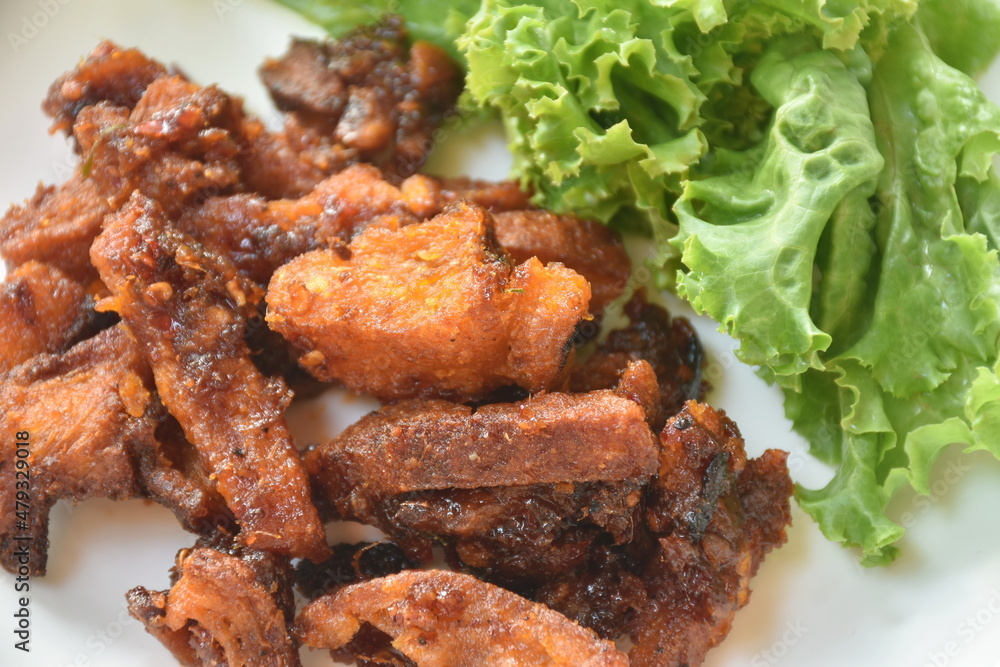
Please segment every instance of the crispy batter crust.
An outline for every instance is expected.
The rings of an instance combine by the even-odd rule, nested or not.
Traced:
[[[205,460],[219,490],[241,526],[240,539],[248,545],[300,557],[323,558],[328,551],[316,511],[309,498],[309,486],[288,432],[283,413],[290,397],[281,380],[264,378],[250,361],[243,335],[245,324],[240,308],[246,305],[248,292],[227,269],[216,269],[222,262],[170,227],[156,203],[136,195],[122,211],[110,217],[106,228],[92,248],[92,258],[113,295],[112,303],[135,336],[154,373],[160,397]]]
[[[609,642],[598,639],[593,633],[545,607],[464,574],[442,571],[408,571],[353,585],[333,594],[319,598],[305,607],[296,620],[296,633],[309,647],[335,649],[348,643],[364,624],[370,624],[394,638],[391,645],[422,667],[445,667],[453,665],[563,665],[575,667],[607,665],[628,666],[628,659]]]
[[[396,230],[369,229],[351,241],[347,259],[334,250],[309,252],[277,270],[268,289],[268,324],[305,352],[299,362],[321,380],[340,380],[347,386],[388,401],[417,396],[474,399],[505,385],[516,384],[534,392],[546,389],[556,381],[564,365],[576,324],[585,316],[591,292],[584,278],[560,265],[544,266],[535,259],[514,268],[492,241],[491,217],[484,209],[471,205],[458,205],[430,221]]]

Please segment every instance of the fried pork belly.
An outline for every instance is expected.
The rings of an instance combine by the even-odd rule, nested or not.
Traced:
[[[159,397],[204,459],[205,465],[240,527],[239,539],[248,546],[298,557],[321,559],[328,554],[321,524],[310,498],[308,482],[290,437],[283,413],[291,397],[282,381],[264,377],[251,362],[243,336],[246,323],[243,314],[252,287],[240,285],[232,268],[171,227],[156,203],[136,194],[127,206],[108,218],[104,231],[92,246],[92,259],[113,296],[109,302],[133,333],[152,369]]]
[[[58,267],[70,278],[85,284],[96,277],[96,273],[89,261],[89,247],[99,232],[108,207],[91,180],[77,174],[58,186],[39,186],[34,196],[21,206],[12,206],[0,222],[0,252],[10,269],[31,260]]]
[[[631,263],[619,236],[616,232],[597,222],[540,210],[516,210],[497,213],[494,218],[497,242],[518,264],[536,256],[542,263],[560,262],[588,279],[592,288],[591,312],[600,314],[608,304],[623,293],[631,273]]]
[[[261,69],[261,77],[279,108],[289,114],[291,124],[286,124],[285,137],[300,138],[311,132],[319,136],[330,136],[343,152],[341,159],[374,164],[391,174],[405,177],[414,173],[423,163],[432,144],[433,133],[445,115],[451,111],[461,89],[461,74],[444,50],[427,42],[418,41],[407,48],[407,35],[400,17],[393,16],[372,27],[357,30],[337,41],[318,42],[296,38],[285,56],[265,62]],[[284,179],[260,178],[252,170],[247,177],[249,182],[265,181],[258,190],[274,196],[297,197],[306,193],[318,179],[289,179],[297,170],[283,170]],[[319,164],[316,171],[324,175],[331,173],[330,166]],[[270,173],[273,167],[264,161],[256,161],[256,165]]]
[[[162,203],[169,214],[175,214],[198,199],[236,189],[240,182],[238,130],[243,117],[240,101],[227,95],[215,87],[201,87],[178,76],[163,76],[150,83],[133,109],[104,103],[86,107],[79,112],[73,130],[85,159],[82,169],[94,182],[98,190],[113,209],[119,208],[137,191]]]
[[[299,665],[298,642],[288,631],[295,611],[292,590],[292,572],[287,558],[252,549],[203,546],[181,550],[172,573],[171,588],[166,591],[150,591],[142,587],[133,588],[126,596],[130,613],[186,667],[295,667]]]
[[[83,108],[102,102],[129,109],[135,106],[148,86],[156,79],[167,74],[166,68],[161,64],[152,60],[136,49],[123,49],[109,41],[104,41],[88,54],[75,69],[61,76],[53,83],[42,108],[54,121],[52,131],[70,131],[79,113]]]
[[[135,450],[152,446],[158,418],[158,405],[152,398],[152,377],[136,346],[121,327],[113,327],[59,355],[42,354],[15,368],[0,383],[0,430],[7,442],[14,442],[16,432],[27,431],[30,435],[31,514],[27,529],[16,524],[14,511],[17,488],[14,447],[5,448],[0,459],[0,500],[11,510],[0,515],[0,561],[9,571],[17,572],[13,557],[15,535],[31,535],[30,573],[41,576],[46,571],[48,511],[58,498],[78,501],[93,497],[120,499],[141,495],[142,485],[136,470]]]
[[[792,490],[783,451],[768,450],[758,459],[748,460],[737,427],[720,412],[693,400],[669,421],[662,434],[659,473],[649,484],[644,501],[644,535],[631,545],[600,546],[593,551],[586,566],[551,580],[535,592],[534,598],[611,638],[627,632],[632,639],[631,664],[639,667],[700,665],[707,651],[721,641],[729,631],[734,614],[749,601],[749,583],[767,552],[783,543],[790,520],[789,500]]]
[[[304,458],[319,501],[329,515],[371,524],[389,534],[413,560],[428,561],[432,544],[444,544],[454,563],[503,582],[542,578],[582,564],[591,542],[600,535],[620,544],[631,540],[638,517],[641,489],[656,467],[657,447],[639,405],[608,390],[579,395],[552,393],[511,404],[486,405],[477,409],[441,400],[411,400],[388,406],[368,415],[332,441],[310,451]]]
[[[68,278],[58,269],[29,260],[7,275],[0,286],[0,374],[8,372],[15,366],[39,354],[61,351],[70,345],[87,327],[93,319],[92,303],[82,286]]]
[[[631,361],[644,360],[651,364],[659,381],[660,406],[656,412],[648,411],[655,429],[661,428],[667,418],[681,410],[686,401],[701,399],[706,388],[702,378],[703,351],[696,333],[686,318],[672,318],[666,308],[647,302],[644,291],[640,289],[624,308],[631,323],[623,328],[611,331],[598,346],[593,355],[573,369],[570,384],[573,391],[582,392],[613,387],[618,383],[621,375]]]
[[[457,205],[428,222],[395,230],[372,228],[354,238],[345,256],[332,249],[305,254],[280,268],[271,280],[267,296],[269,325],[304,352],[299,362],[321,380],[339,380],[349,387],[389,401],[413,396],[474,399],[502,386],[515,384],[531,391],[545,390],[558,379],[570,350],[573,330],[586,313],[591,290],[583,277],[557,264],[544,266],[534,258],[515,268],[493,243],[490,213],[474,205]]]
[[[533,603],[510,592],[463,574],[444,571],[409,571],[353,585],[315,600],[302,610],[295,622],[296,632],[305,645],[315,648],[337,649],[348,644],[365,625],[371,625],[391,638],[391,646],[420,666],[471,665],[563,665],[575,667],[606,665],[629,665],[628,660],[615,646],[540,604]],[[358,664],[370,664],[371,656],[361,655]],[[404,664],[386,660],[383,664]]]

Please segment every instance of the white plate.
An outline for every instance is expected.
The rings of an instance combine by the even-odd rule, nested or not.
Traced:
[[[707,667],[865,665],[1000,667],[1000,465],[985,455],[945,460],[934,498],[905,497],[896,504],[913,517],[900,560],[888,569],[865,571],[855,565],[855,555],[825,541],[807,516],[796,509],[788,544],[768,558],[754,582],[751,603],[738,615],[730,637],[709,655]],[[291,34],[319,36],[322,31],[266,0],[185,0],[170,3],[120,0],[5,0],[0,7],[0,205],[21,201],[32,193],[37,182],[63,181],[76,161],[63,138],[46,136],[48,121],[38,108],[50,83],[104,37],[139,47],[152,56],[177,65],[195,79],[245,96],[249,108],[268,117],[274,112],[254,72],[265,56],[283,53]],[[52,513],[49,575],[30,581],[31,654],[14,650],[13,613],[16,598],[13,577],[0,573],[0,665],[43,667],[147,667],[176,664],[166,650],[127,615],[123,594],[131,587],[165,588],[175,552],[193,541],[163,508],[144,502],[89,501],[76,506],[60,502]],[[732,343],[703,318],[693,318],[714,361],[708,373],[715,387],[709,401],[726,409],[742,428],[752,455],[770,446],[789,449],[794,479],[809,485],[821,485],[831,473],[807,458],[803,441],[791,432],[782,414],[780,395],[732,357]],[[510,162],[497,133],[489,130],[451,140],[431,163],[438,171],[502,179]],[[297,438],[304,442],[333,434],[372,406],[368,401],[335,399],[296,406],[293,417]],[[1000,68],[995,67],[985,85],[1000,100]],[[304,652],[307,665],[330,664],[325,654]],[[688,312],[672,301],[675,314]]]

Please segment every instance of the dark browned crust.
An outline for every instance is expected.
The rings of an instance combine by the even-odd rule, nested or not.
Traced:
[[[290,397],[282,381],[263,377],[250,360],[244,337],[245,321],[241,309],[246,309],[253,286],[241,285],[237,274],[224,262],[172,228],[155,202],[136,195],[123,210],[109,217],[105,229],[92,248],[93,260],[114,297],[110,303],[133,333],[153,371],[159,395],[205,461],[217,488],[240,525],[240,540],[247,545],[299,557],[322,559],[328,552],[319,519],[309,497],[308,482],[290,438],[283,414]]]
[[[658,429],[688,401],[702,399],[707,386],[702,377],[703,351],[696,333],[686,318],[672,317],[664,307],[647,302],[644,290],[639,290],[624,308],[631,323],[622,328],[611,331],[588,359],[573,369],[570,384],[572,390],[577,392],[614,387],[630,362],[644,360],[651,364],[659,382],[659,410],[648,412],[655,429]]]

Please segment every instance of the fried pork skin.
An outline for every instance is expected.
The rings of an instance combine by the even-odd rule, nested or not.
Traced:
[[[398,230],[368,229],[351,242],[347,259],[334,250],[311,252],[286,264],[274,274],[267,295],[269,325],[304,352],[299,362],[321,380],[339,380],[351,388],[387,400],[421,397],[476,399],[500,387],[515,384],[533,392],[546,389],[557,380],[565,362],[575,325],[586,315],[591,290],[583,277],[557,264],[545,266],[533,259],[515,268],[493,243],[490,214],[480,207],[459,204],[427,222]]]
[[[234,279],[224,280],[233,270],[216,268],[225,263],[171,227],[155,202],[136,195],[123,210],[109,217],[105,229],[92,248],[92,258],[113,296],[110,303],[132,331],[153,371],[159,396],[205,461],[218,489],[240,525],[240,540],[246,545],[299,557],[322,559],[328,553],[321,525],[309,497],[308,482],[290,437],[283,413],[291,397],[281,380],[264,378],[251,362],[243,335],[245,324],[240,308],[247,303],[247,291]]]
[[[587,360],[576,365],[571,374],[570,386],[573,391],[582,392],[613,387],[617,384],[622,373],[631,362],[643,359],[651,364],[659,383],[659,407],[655,410],[646,410],[655,430],[662,428],[668,418],[681,410],[687,400],[701,400],[706,387],[702,379],[703,351],[696,333],[686,318],[672,318],[665,308],[647,301],[644,291],[639,290],[624,308],[631,322],[625,327],[611,331]]]
[[[631,273],[631,263],[620,237],[615,231],[597,222],[540,210],[501,211],[494,216],[497,241],[517,264],[535,256],[543,263],[560,262],[588,279],[592,288],[591,312],[598,314],[613,300],[623,293]]]
[[[15,368],[0,381],[0,431],[7,442],[14,443],[18,432],[27,431],[30,435],[30,515],[28,531],[16,526],[14,508],[20,479],[13,446],[5,448],[0,459],[0,500],[11,510],[0,516],[0,561],[10,572],[17,572],[14,535],[31,535],[29,567],[32,575],[42,575],[46,570],[48,511],[58,498],[79,501],[93,497],[120,499],[141,495],[142,485],[136,470],[136,450],[153,446],[159,406],[153,399],[151,374],[136,346],[122,327],[113,327],[59,355],[42,354]]]
[[[657,446],[639,405],[608,390],[584,395],[551,393],[514,404],[496,404],[475,408],[439,400],[407,401],[386,407],[363,418],[336,439],[309,452],[304,459],[321,505],[329,515],[371,524],[389,534],[416,561],[429,561],[433,544],[443,544],[452,563],[502,583],[533,581],[580,566],[586,557],[590,543],[599,537],[621,544],[633,539],[633,527],[641,522],[639,505],[643,487],[656,466]]]
[[[615,646],[546,607],[529,601],[503,589],[456,572],[414,570],[353,585],[314,601],[304,608],[295,621],[296,633],[304,644],[313,648],[337,649],[347,644],[367,623],[390,636],[392,647],[422,667],[443,667],[459,665],[564,665],[568,667],[625,666],[629,661]]]
[[[7,275],[0,286],[0,374],[8,372],[15,366],[39,354],[57,352],[66,348],[87,326],[93,317],[91,302],[84,289],[56,268],[29,260]]]
[[[400,17],[387,17],[378,25],[358,30],[337,41],[318,42],[296,38],[285,56],[265,62],[261,69],[261,77],[278,107],[292,116],[303,130],[319,131],[332,137],[350,161],[375,164],[394,176],[406,177],[414,173],[423,163],[432,144],[434,132],[446,114],[450,113],[461,89],[461,74],[446,52],[429,42],[417,41],[407,48],[407,35]],[[310,187],[290,181],[275,190],[283,197],[303,195]]]
[[[250,549],[233,549],[225,551],[205,546],[179,552],[172,578],[172,587],[167,591],[150,591],[142,587],[133,588],[126,596],[130,613],[186,667],[299,667],[298,643],[288,632],[294,609],[291,587],[291,570],[286,558]]]
[[[676,667],[701,664],[707,651],[727,636],[735,613],[749,601],[749,582],[767,553],[785,542],[785,529],[790,523],[790,499],[792,488],[783,452],[768,449],[759,458],[748,460],[737,428],[722,412],[693,401],[669,421],[661,436],[660,469],[645,491],[643,528],[633,544],[596,547],[584,567],[554,578],[536,591],[533,597],[611,639],[625,633],[631,636],[630,664],[640,667]]]
[[[0,252],[10,269],[31,260],[59,267],[69,278],[85,284],[97,277],[89,260],[89,247],[99,232],[108,207],[91,180],[76,174],[59,186],[39,186],[34,196],[21,206],[13,205],[0,222]]]

